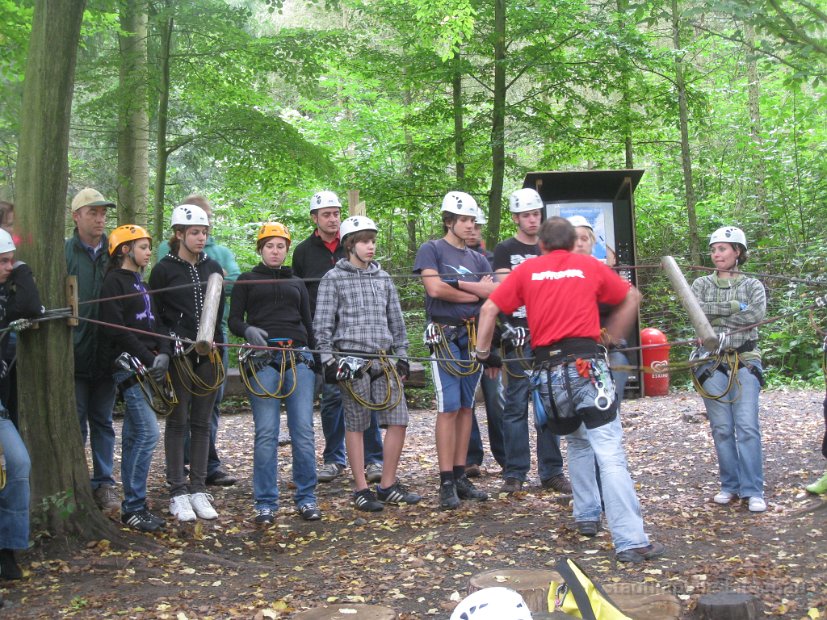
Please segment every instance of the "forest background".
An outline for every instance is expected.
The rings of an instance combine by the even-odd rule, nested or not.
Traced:
[[[825,76],[827,53],[824,7],[806,0],[611,0],[539,0],[532,2],[453,0],[329,1],[235,0],[92,0],[84,12],[71,116],[69,194],[91,185],[119,203],[110,225],[135,222],[150,225],[156,240],[166,235],[169,210],[190,192],[204,192],[216,206],[215,239],[233,249],[244,268],[255,264],[252,239],[258,223],[274,218],[288,224],[296,240],[311,232],[307,201],[317,189],[357,190],[378,224],[381,260],[391,273],[408,274],[418,244],[441,233],[437,204],[448,189],[472,192],[488,215],[487,245],[513,233],[506,200],[530,170],[643,168],[646,172],[636,194],[637,262],[654,265],[663,254],[675,255],[686,267],[702,264],[707,235],[721,224],[744,227],[751,245],[750,271],[767,274],[771,315],[789,315],[767,328],[768,363],[781,381],[818,378],[820,335],[801,310],[819,296],[825,253]],[[0,0],[0,197],[14,200],[23,80],[33,9],[29,1]],[[658,268],[638,272],[645,297],[641,325],[663,328],[673,340],[688,336],[688,325]],[[415,282],[400,281],[407,307],[420,308],[421,293]]]

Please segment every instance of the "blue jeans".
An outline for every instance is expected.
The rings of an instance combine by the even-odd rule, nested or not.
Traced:
[[[344,466],[346,465],[344,438],[345,434],[344,412],[339,386],[323,383],[320,414],[325,442],[323,457],[323,463],[334,463]],[[371,425],[364,433],[365,464],[377,463],[381,465],[383,461],[383,449],[381,433],[375,411],[371,413]]]
[[[573,513],[575,521],[599,521],[601,514],[601,499],[595,474],[595,460],[599,465],[605,512],[616,552],[648,545],[649,539],[645,532],[639,502],[628,469],[625,452],[622,442],[623,434],[619,415],[613,421],[590,430],[583,424],[573,433],[567,436],[568,463],[573,493]]]
[[[31,467],[31,462],[25,446],[13,423],[8,419],[0,417],[0,443],[3,447],[5,457],[7,480],[6,485],[0,492],[0,549],[27,549],[29,545],[29,517],[30,489],[29,479]]]
[[[121,474],[124,496],[121,509],[123,513],[135,512],[146,508],[147,481],[152,459],[159,437],[159,427],[155,413],[149,405],[139,385],[135,384],[123,391],[124,402],[126,407],[122,431],[122,443]],[[134,376],[134,372],[119,370],[112,375],[116,384]]]
[[[104,484],[115,485],[113,474],[115,435],[113,423],[113,411],[115,399],[115,385],[110,377],[99,377],[94,380],[75,377],[75,386],[76,406],[84,447],[89,436],[91,446],[93,469],[91,481],[93,490]]]
[[[255,427],[253,481],[255,507],[277,509],[279,501],[278,476],[278,442],[282,401],[286,405],[288,427],[291,435],[292,465],[293,481],[296,487],[294,499],[297,506],[316,502],[315,489],[317,481],[313,421],[313,408],[315,373],[306,363],[296,363],[295,387],[292,371],[286,370],[281,393],[293,392],[284,399],[258,397],[250,394],[250,399]],[[280,376],[277,370],[280,360],[280,354],[275,357],[275,367],[271,364],[257,371],[259,387],[254,381],[253,385],[260,393],[262,388],[272,393],[278,387]],[[312,361],[312,356],[304,354],[308,360]]]
[[[719,400],[704,399],[718,460],[721,486],[722,491],[735,494],[742,498],[763,497],[763,463],[758,400],[761,387],[757,378],[746,368],[741,367],[737,376],[741,386],[735,385]],[[704,389],[713,394],[720,394],[727,386],[727,376],[721,372],[715,371],[703,384]],[[760,361],[749,361],[761,369]],[[698,372],[703,372],[703,366]]]
[[[506,458],[503,437],[503,412],[504,400],[501,376],[491,379],[483,373],[481,383],[486,413],[490,450],[496,462],[504,469]],[[472,427],[466,461],[467,465],[482,465],[484,452],[480,429],[475,412],[472,418]]]
[[[505,360],[509,374],[505,394],[505,405],[503,411],[503,434],[505,449],[505,464],[503,472],[503,478],[514,478],[524,482],[530,469],[530,456],[528,417],[528,403],[531,396],[531,384],[526,373],[525,362],[511,361],[518,357],[517,350],[506,353]],[[560,447],[560,438],[547,428],[537,429],[536,445],[539,476],[541,480],[547,480],[563,473],[563,459]],[[526,345],[519,357],[529,358],[533,356],[530,346]]]

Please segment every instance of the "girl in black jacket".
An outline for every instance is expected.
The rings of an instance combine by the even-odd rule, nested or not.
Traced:
[[[136,375],[136,369],[128,363],[119,363],[124,352],[148,369],[152,379],[158,382],[165,382],[170,359],[170,345],[167,332],[157,316],[153,300],[141,275],[151,259],[152,241],[146,229],[136,225],[124,225],[115,229],[109,237],[110,263],[101,288],[100,319],[108,324],[101,329],[106,338],[104,348],[106,365],[112,373],[113,379],[121,392],[126,406],[122,434],[122,454],[121,473],[124,495],[121,510],[121,521],[138,531],[155,532],[163,526],[164,520],[148,511],[146,502],[147,480],[152,458],[159,436],[158,424],[155,413],[145,397]],[[141,332],[131,331],[121,327],[132,328]]]
[[[191,351],[181,365],[176,362],[170,374],[178,403],[166,420],[165,445],[167,475],[171,489],[170,512],[180,521],[194,521],[197,517],[214,520],[218,516],[211,504],[212,496],[207,493],[205,483],[209,446],[210,418],[218,385],[220,363]],[[170,252],[153,268],[149,281],[151,288],[156,291],[155,298],[161,319],[171,335],[195,341],[204,306],[208,278],[212,273],[224,274],[220,264],[206,256],[203,250],[208,236],[209,222],[205,211],[196,205],[180,205],[173,210],[172,227],[174,234],[170,241]],[[184,445],[188,427],[190,432],[190,485],[186,484],[184,469]],[[223,300],[222,296],[214,327],[214,343],[224,343],[219,320],[223,315]],[[181,372],[188,361],[193,372]],[[214,389],[203,389],[207,385]]]

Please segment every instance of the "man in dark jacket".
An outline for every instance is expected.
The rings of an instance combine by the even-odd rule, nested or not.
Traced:
[[[310,236],[297,245],[293,253],[292,265],[294,274],[304,280],[310,297],[310,307],[315,312],[317,294],[321,278],[345,255],[340,242],[339,233],[342,206],[336,194],[330,191],[319,191],[310,200],[310,214],[316,228]],[[324,384],[322,388],[321,416],[325,445],[323,456],[323,464],[318,473],[318,482],[331,482],[345,470],[345,431],[343,405],[338,386]],[[379,482],[382,474],[382,442],[376,416],[372,415],[370,427],[365,432],[365,452],[367,482]]]
[[[91,444],[93,471],[91,482],[96,503],[102,510],[117,510],[120,506],[120,498],[113,475],[115,436],[112,413],[115,399],[115,386],[102,354],[98,325],[81,320],[73,334],[74,345],[76,406],[84,444],[88,436]],[[107,208],[116,206],[95,189],[85,188],[74,197],[71,204],[72,217],[75,223],[73,235],[64,243],[68,273],[77,277],[79,316],[98,320],[98,304],[86,302],[98,299],[108,259],[108,243],[105,229]]]

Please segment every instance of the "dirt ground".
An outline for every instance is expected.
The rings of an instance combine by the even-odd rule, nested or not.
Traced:
[[[219,520],[179,526],[169,519],[166,533],[153,536],[124,531],[127,540],[153,543],[122,549],[103,541],[69,549],[55,541],[41,543],[20,558],[26,578],[2,586],[6,605],[0,614],[8,618],[95,617],[152,618],[286,618],[301,610],[331,602],[366,602],[393,607],[403,618],[448,617],[474,574],[493,568],[550,568],[560,557],[573,556],[598,582],[652,582],[678,595],[687,618],[700,594],[732,589],[756,594],[763,600],[765,615],[789,618],[827,618],[827,499],[808,496],[801,490],[827,467],[818,450],[823,430],[820,391],[773,391],[762,395],[761,411],[764,439],[767,513],[752,515],[742,503],[721,507],[710,502],[717,489],[717,467],[701,400],[693,392],[625,402],[622,407],[627,449],[650,536],[668,546],[666,557],[636,566],[615,563],[607,531],[590,540],[574,532],[567,498],[540,489],[535,470],[526,491],[514,497],[498,496],[499,468],[488,455],[479,485],[495,494],[488,503],[464,503],[458,511],[442,512],[437,509],[437,471],[433,439],[434,411],[414,410],[401,469],[405,481],[425,497],[416,507],[389,507],[377,514],[360,513],[351,506],[347,477],[317,487],[324,520],[304,523],[293,510],[289,486],[289,447],[282,447],[282,508],[273,527],[257,527],[253,522],[251,489],[253,424],[249,410],[241,403],[227,405],[219,436],[219,451],[228,469],[241,480],[235,487],[213,489]],[[151,474],[149,496],[157,511],[166,515],[162,438]],[[323,443],[317,418],[317,447]]]

